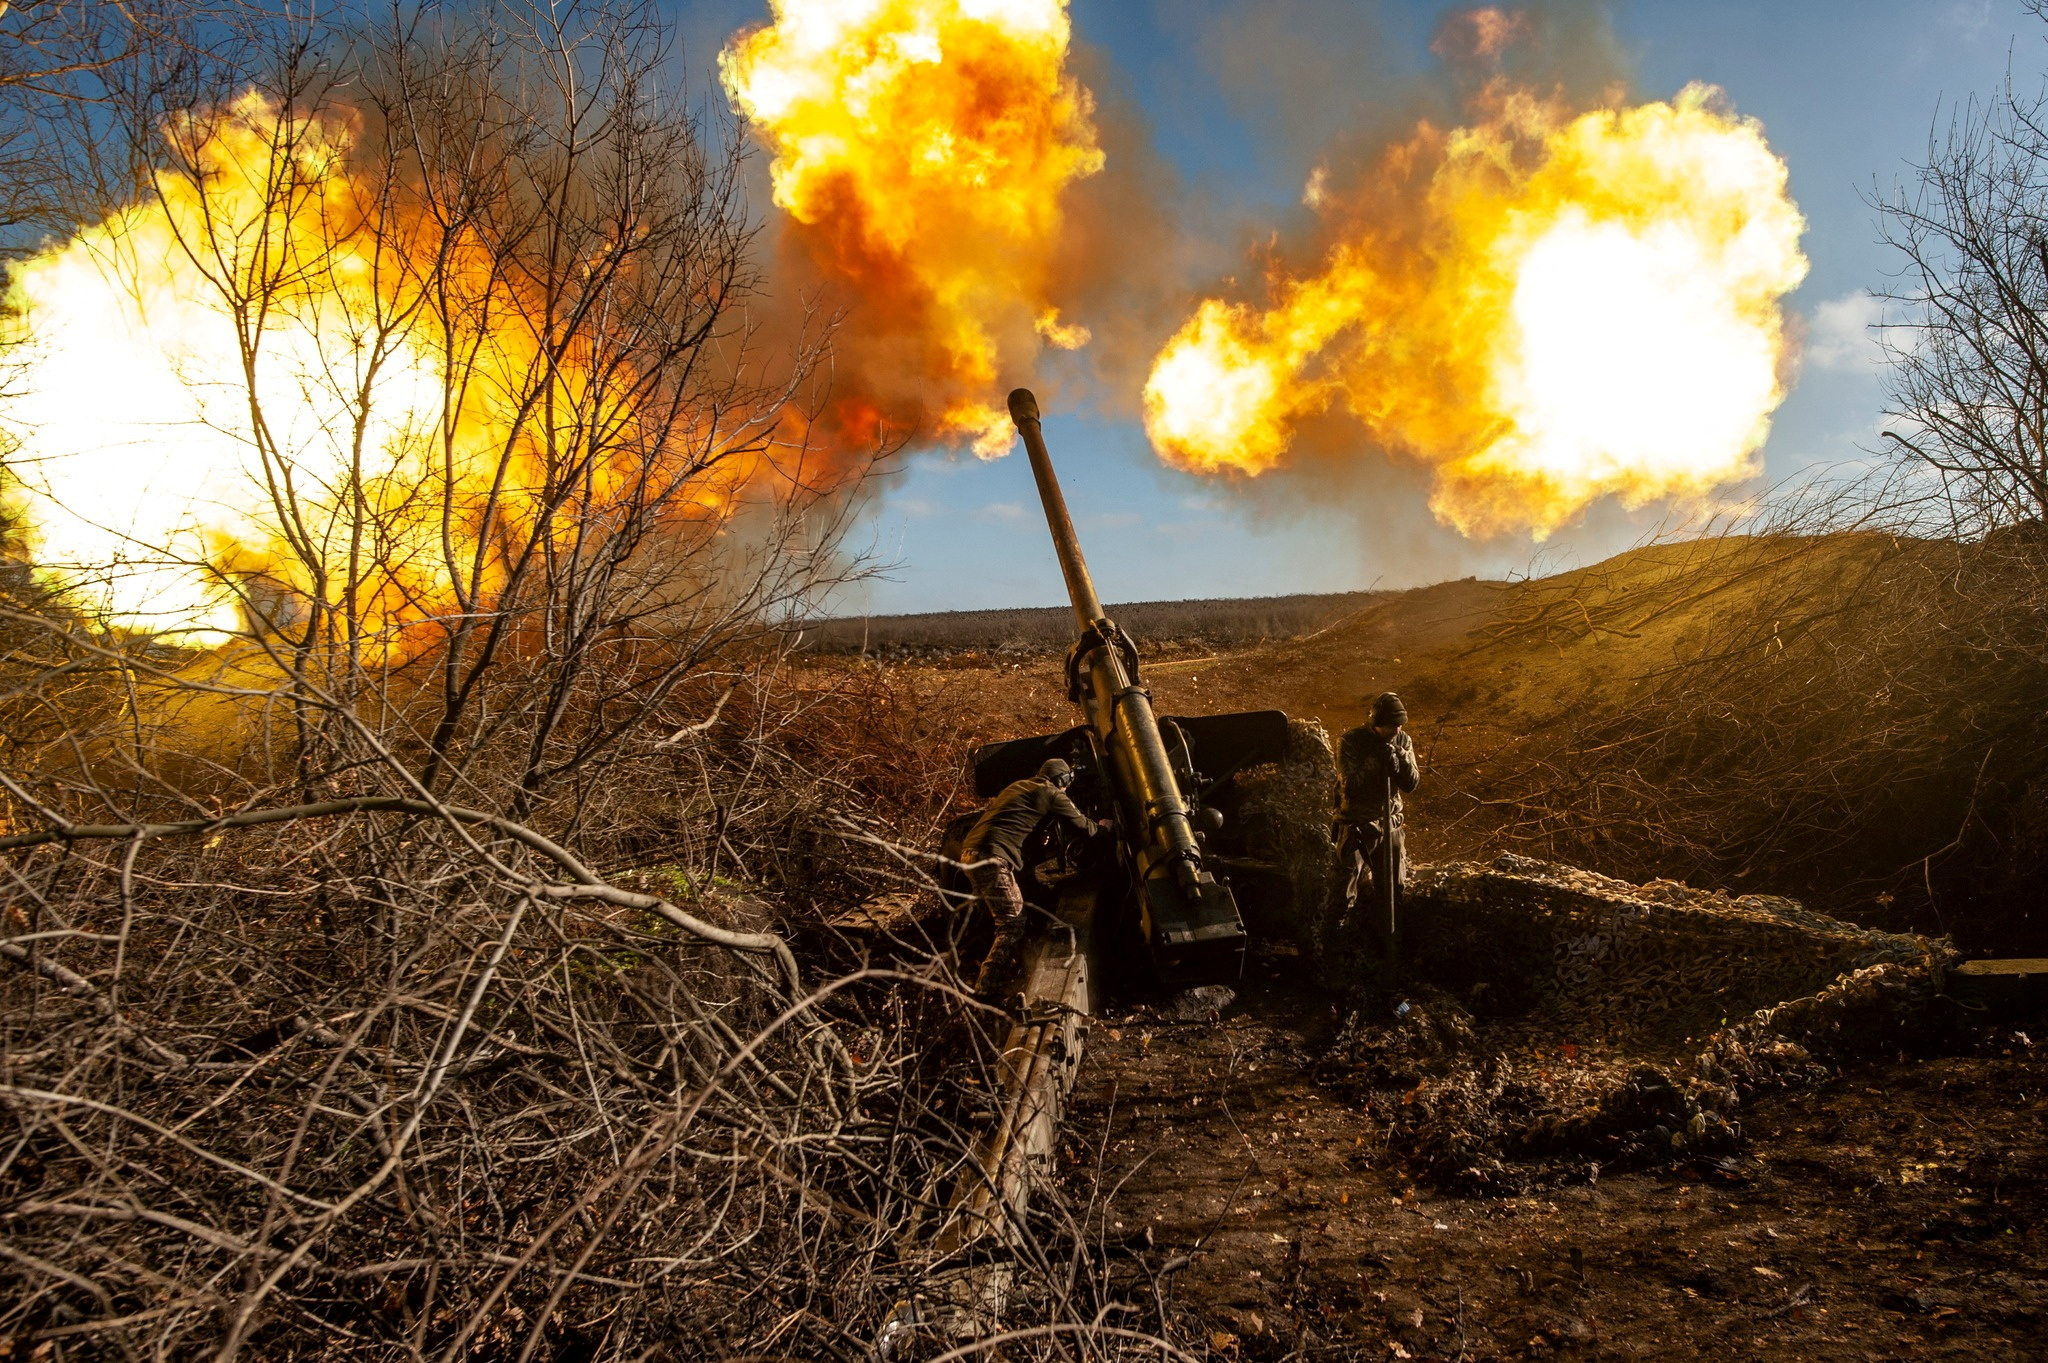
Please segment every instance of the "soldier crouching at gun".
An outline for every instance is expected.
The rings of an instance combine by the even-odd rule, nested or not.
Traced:
[[[1028,926],[1017,876],[1023,869],[1024,846],[1046,818],[1059,817],[1089,838],[1105,832],[1108,824],[1098,824],[1080,811],[1065,793],[1075,778],[1070,764],[1055,757],[1044,762],[1035,775],[1009,784],[989,802],[964,839],[960,858],[972,887],[993,918],[997,935],[981,967],[974,991],[985,1000],[992,1000],[1005,977],[1015,966]]]
[[[1379,938],[1389,968],[1398,935],[1401,890],[1406,877],[1405,843],[1401,795],[1417,790],[1420,776],[1413,745],[1404,727],[1407,717],[1404,704],[1394,692],[1384,692],[1374,700],[1369,724],[1348,731],[1341,740],[1338,757],[1342,786],[1342,805],[1338,813],[1339,870],[1343,914],[1350,922],[1367,925],[1367,936]]]

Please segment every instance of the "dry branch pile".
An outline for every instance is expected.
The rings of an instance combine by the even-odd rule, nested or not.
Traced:
[[[999,1088],[996,1040],[963,1002],[945,945],[896,943],[881,963],[825,955],[831,914],[893,885],[930,889],[928,848],[957,794],[958,768],[911,738],[910,716],[874,677],[793,674],[773,651],[730,644],[648,710],[588,780],[535,803],[548,831],[450,801],[391,750],[408,731],[370,729],[360,707],[320,710],[331,768],[312,783],[232,722],[203,759],[193,753],[194,706],[277,706],[274,692],[209,692],[220,661],[102,634],[21,583],[4,628],[0,979],[0,1339],[75,1357],[205,1354],[270,1358],[649,1358],[761,1353],[864,1358],[899,1306],[960,1269],[926,1249]],[[1041,1202],[1020,1228],[1002,1311],[979,1326],[1033,1330],[1019,1349],[1157,1352],[1094,1241],[1100,1208]],[[484,791],[520,758],[473,749],[466,788]],[[958,1340],[928,1331],[896,1332],[900,1350],[939,1352]]]
[[[181,825],[84,827],[55,814],[11,838],[0,998],[0,1091],[8,1127],[0,1163],[0,1336],[101,1356],[641,1358],[768,1351],[861,1357],[897,1304],[939,1268],[919,1251],[997,1087],[994,1048],[960,1007],[949,962],[937,956],[829,979],[801,976],[762,897],[712,885],[707,854],[606,882],[539,834],[470,812],[390,800],[247,812]],[[741,729],[717,738],[779,776],[746,787],[713,761],[719,813],[694,821],[701,847],[723,849],[725,871],[763,875],[774,837],[854,782]],[[1109,1291],[1074,1215],[1053,1206],[1028,1228],[1005,1318],[1028,1325],[1098,1320]],[[815,697],[793,708],[814,760],[832,732]],[[812,874],[842,844],[819,828]],[[801,791],[775,794],[804,769]]]
[[[358,814],[174,847],[146,835],[47,845],[14,866],[6,1004],[7,1240],[15,1286],[5,1328],[136,1355],[209,1346],[273,1357],[372,1341],[458,1356],[479,1333],[522,1356],[612,1334],[614,1319],[639,1339],[660,1315],[689,1315],[700,1330],[749,1339],[790,1312],[781,1292],[811,1276],[805,1258],[831,1242],[804,1232],[836,1214],[829,1190],[860,1155],[856,1113],[889,1069],[854,1065],[809,1009],[792,1009],[796,985],[772,935],[717,932],[738,954],[646,907],[631,907],[511,841],[431,817]],[[745,1286],[706,1310],[706,1274]],[[638,1284],[646,1299],[622,1304],[621,1285]]]

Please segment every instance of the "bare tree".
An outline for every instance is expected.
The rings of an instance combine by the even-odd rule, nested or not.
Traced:
[[[168,119],[151,188],[176,273],[207,307],[216,364],[190,379],[214,462],[240,463],[244,527],[232,554],[190,526],[127,548],[130,561],[173,564],[240,608],[239,666],[275,675],[271,704],[288,720],[248,778],[260,790],[289,780],[303,797],[362,792],[394,760],[414,785],[525,818],[566,786],[572,823],[601,771],[634,743],[651,744],[672,696],[700,673],[730,672],[739,651],[860,568],[837,551],[873,464],[891,451],[818,448],[802,415],[823,332],[764,347],[749,309],[759,288],[739,137],[709,136],[667,78],[667,34],[649,5],[394,7],[372,29],[280,41],[212,104]],[[159,238],[112,218],[98,261],[138,297],[166,267]],[[689,702],[703,710],[723,691],[697,687]]]
[[[1968,533],[2048,516],[2048,93],[2027,93],[2010,72],[2004,88],[1983,101],[1973,99],[1954,111],[1911,183],[1878,200],[1881,239],[1899,254],[1897,281],[1883,296],[1897,311],[1881,336],[1891,362],[1887,413],[1897,424],[1885,433],[1900,454],[1936,478],[1942,508],[1957,531]]]
[[[141,145],[125,136],[132,129],[148,127],[167,110],[189,102],[271,18],[260,0],[33,0],[29,3],[0,4],[0,255],[32,249],[43,237],[89,220],[134,187],[142,168]]]

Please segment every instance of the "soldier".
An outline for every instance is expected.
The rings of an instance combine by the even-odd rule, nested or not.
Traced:
[[[1406,713],[1402,700],[1391,691],[1380,694],[1373,703],[1370,723],[1347,732],[1340,742],[1339,765],[1343,788],[1340,812],[1340,875],[1344,876],[1343,907],[1347,911],[1357,904],[1361,891],[1370,891],[1374,905],[1386,903],[1386,887],[1381,878],[1391,868],[1396,898],[1406,877],[1405,842],[1401,795],[1414,792],[1420,781],[1412,740],[1405,731]]]
[[[1091,838],[1108,828],[1087,818],[1064,792],[1075,776],[1068,762],[1055,758],[1044,761],[1036,775],[1009,784],[989,802],[964,839],[961,855],[970,883],[993,917],[997,935],[979,973],[975,992],[987,996],[1013,965],[1025,935],[1024,901],[1016,876],[1023,868],[1024,845],[1047,817],[1059,817]]]

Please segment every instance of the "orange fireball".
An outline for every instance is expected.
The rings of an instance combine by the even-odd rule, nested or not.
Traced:
[[[1385,154],[1349,193],[1334,192],[1319,172],[1308,197],[1327,225],[1328,244],[1316,269],[1272,269],[1265,307],[1208,298],[1158,355],[1145,390],[1146,427],[1161,457],[1188,470],[1256,475],[1294,459],[1299,424],[1335,405],[1351,413],[1372,445],[1434,466],[1433,511],[1469,535],[1523,528],[1542,538],[1603,495],[1631,504],[1707,491],[1754,474],[1771,415],[1785,394],[1783,298],[1804,278],[1803,218],[1786,193],[1786,171],[1755,122],[1727,112],[1715,90],[1693,85],[1672,101],[1578,113],[1497,80],[1481,96],[1481,119],[1449,132],[1428,125]]]
[[[359,146],[346,110],[300,114],[253,93],[226,109],[188,116],[169,129],[174,168],[156,173],[152,195],[14,267],[8,297],[16,375],[0,407],[12,504],[29,558],[110,624],[203,645],[252,627],[357,658],[396,658],[506,606],[514,577],[551,553],[597,553],[610,533],[684,533],[721,514],[751,478],[773,479],[753,435],[704,429],[686,392],[641,366],[630,326],[569,325],[562,298],[586,286],[617,302],[634,277],[644,233],[584,236],[592,251],[550,277],[546,250],[523,254],[436,207],[417,169]]]
[[[787,230],[813,265],[860,302],[848,328],[847,362],[863,369],[854,382],[891,410],[935,409],[938,435],[968,440],[983,458],[1003,453],[1014,439],[1001,399],[1009,381],[1022,381],[1042,344],[1073,350],[1089,340],[1085,329],[1063,321],[1052,297],[1064,188],[1102,168],[1089,92],[1065,69],[1071,30],[1065,0],[772,0],[775,23],[735,38],[720,56],[723,79],[732,99],[771,151],[775,201],[789,216]]]
[[[363,618],[380,614],[369,597],[445,596],[445,576],[411,539],[431,535],[434,468],[426,445],[442,408],[442,370],[417,328],[389,326],[376,234],[367,230],[347,164],[350,133],[333,121],[292,119],[253,93],[215,117],[186,119],[173,129],[193,173],[160,172],[152,196],[15,267],[8,290],[20,376],[0,413],[13,440],[11,489],[32,559],[115,625],[203,643],[243,628],[247,582],[261,575],[310,594],[357,497],[385,529],[404,571],[364,587]]]

